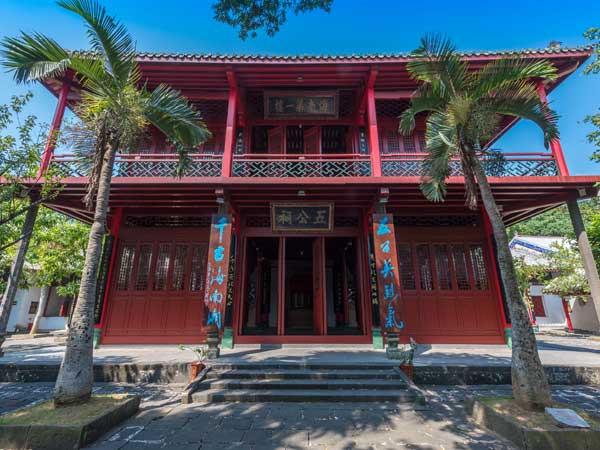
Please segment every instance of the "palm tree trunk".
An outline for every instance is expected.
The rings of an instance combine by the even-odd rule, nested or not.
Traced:
[[[1,347],[5,340],[6,330],[10,314],[16,295],[23,268],[25,262],[25,258],[33,231],[40,205],[38,201],[32,201],[25,218],[22,230],[21,237],[11,269],[4,294],[0,303],[0,357],[4,356]]]
[[[108,208],[110,185],[115,156],[116,146],[108,139],[109,144],[104,156],[99,181],[93,222],[90,232],[79,292],[72,315],[71,325],[68,331],[65,355],[62,362],[55,386],[54,395],[54,403],[58,406],[62,405],[87,402],[91,396],[93,381],[93,336],[96,278],[102,245]]]
[[[513,397],[518,404],[527,410],[539,410],[551,404],[551,397],[548,381],[537,350],[536,339],[529,318],[526,306],[521,296],[505,226],[483,168],[478,159],[472,156],[472,165],[479,187],[483,203],[491,224],[496,245],[498,264],[505,291],[512,324],[512,363],[511,368]]]
[[[41,287],[40,294],[40,299],[34,320],[30,331],[30,335],[34,335],[37,331],[39,327],[39,324],[46,308],[51,292],[51,286],[45,285]]]

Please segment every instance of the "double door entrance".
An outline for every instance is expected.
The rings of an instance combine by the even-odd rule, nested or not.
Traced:
[[[238,330],[239,342],[302,342],[337,341],[358,342],[366,339],[364,310],[360,272],[360,251],[357,237],[335,237],[261,236],[245,238],[241,300]]]

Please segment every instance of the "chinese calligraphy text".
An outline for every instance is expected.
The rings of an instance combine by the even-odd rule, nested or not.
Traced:
[[[379,297],[380,312],[382,320],[382,326],[387,331],[400,332],[404,327],[404,323],[401,319],[401,312],[399,274],[396,249],[396,243],[394,231],[393,216],[386,214],[373,214],[373,237],[376,266],[377,282]]]
[[[338,118],[338,95],[337,91],[265,91],[264,110],[265,118],[304,118],[309,117],[315,119],[334,119]]]
[[[232,226],[231,217],[227,215],[214,215],[212,221],[208,253],[206,283],[205,289],[204,302],[206,309],[206,325],[213,325],[220,329],[223,325],[223,318],[225,314],[225,301],[227,293],[227,285],[229,269],[229,257],[231,245],[231,240]]]
[[[333,203],[271,203],[271,222],[273,231],[313,231],[328,232],[333,230]]]

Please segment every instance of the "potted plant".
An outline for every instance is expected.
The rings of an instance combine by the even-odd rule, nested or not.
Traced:
[[[414,368],[413,364],[414,354],[416,350],[417,346],[416,341],[412,338],[410,338],[409,349],[404,351],[404,362],[400,365],[400,369],[405,373],[410,380],[414,380]]]
[[[197,360],[192,362],[189,364],[190,384],[198,376],[205,366],[204,361],[207,357],[208,353],[208,348],[201,346],[193,347],[189,347],[182,344],[178,348],[183,351],[187,350],[193,352]]]

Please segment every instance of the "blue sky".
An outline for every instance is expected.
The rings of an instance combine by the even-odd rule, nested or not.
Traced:
[[[415,2],[396,0],[335,0],[331,13],[317,12],[296,17],[292,15],[279,33],[273,38],[262,35],[255,39],[240,41],[235,30],[212,19],[211,0],[150,0],[144,1],[104,0],[104,5],[125,23],[136,40],[139,51],[303,54],[402,52],[414,49],[425,32],[439,32],[450,36],[461,50],[484,50],[543,47],[551,41],[562,41],[564,46],[577,46],[587,44],[582,35],[587,28],[600,25],[600,0],[531,2],[506,0],[502,2],[480,1],[451,2],[434,0]],[[600,165],[590,162],[589,157],[594,148],[585,141],[590,127],[582,122],[584,117],[600,108],[600,76],[583,76],[580,70],[563,83],[549,98],[561,117],[560,129],[563,148],[572,174],[600,174]],[[0,35],[16,35],[20,30],[42,32],[56,39],[66,48],[85,48],[86,41],[81,21],[49,0],[0,0]],[[8,74],[0,73],[0,103],[6,102],[12,94],[32,90],[36,97],[30,109],[45,121],[50,121],[56,100],[40,86],[17,87]],[[541,134],[530,124],[521,123],[512,129],[497,145],[505,151],[542,151]]]

